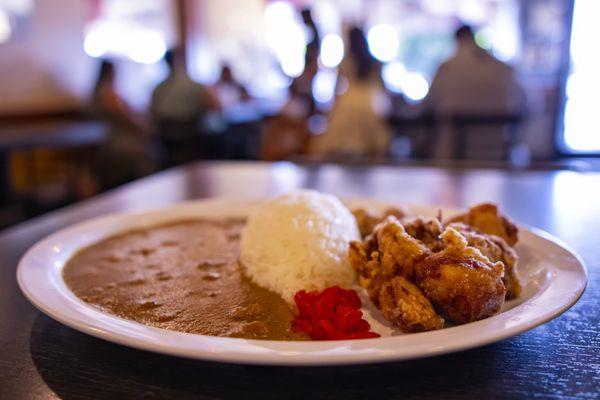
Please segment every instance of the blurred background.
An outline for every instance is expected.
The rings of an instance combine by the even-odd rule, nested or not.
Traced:
[[[600,4],[594,0],[243,0],[0,0],[0,226],[7,226],[40,213],[77,201],[162,169],[199,160],[282,160],[313,165],[321,163],[434,165],[447,167],[538,168],[595,168],[595,157],[600,154],[600,133],[595,122],[593,96],[600,91],[600,26],[597,21]]]

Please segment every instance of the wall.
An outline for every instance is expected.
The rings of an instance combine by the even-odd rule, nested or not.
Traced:
[[[237,78],[250,85],[256,84],[256,76],[263,76],[272,67],[270,55],[266,53],[266,47],[264,35],[264,7],[266,3],[262,0],[220,0],[200,1],[189,0],[188,5],[188,19],[190,27],[188,41],[188,50],[189,54],[188,65],[191,75],[199,81],[209,83],[214,82],[218,77],[221,63],[230,63],[233,68]]]
[[[80,103],[85,99],[95,72],[96,61],[88,57],[83,50],[83,29],[88,16],[90,2],[79,0],[41,0],[36,2],[31,17],[17,35],[6,43],[0,44],[0,115],[19,113],[43,112],[68,109]]]

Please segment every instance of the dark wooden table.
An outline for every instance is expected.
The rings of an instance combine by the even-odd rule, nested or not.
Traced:
[[[512,172],[488,170],[467,171],[392,167],[353,168],[332,166],[302,168],[291,164],[216,163],[194,165],[169,171],[138,181],[85,202],[24,223],[0,234],[0,399],[65,398],[278,398],[466,398],[600,398],[600,243],[598,232],[600,224],[600,173],[581,174],[573,172]],[[213,196],[263,196],[299,187],[310,187],[344,196],[369,196],[407,203],[428,203],[464,206],[483,200],[495,200],[516,220],[547,230],[571,245],[587,263],[589,274],[588,288],[577,305],[555,320],[519,336],[474,350],[427,359],[368,366],[313,368],[256,367],[219,364],[174,358],[127,348],[93,338],[66,327],[43,315],[27,302],[18,289],[15,278],[16,263],[29,246],[51,232],[84,219],[111,212],[160,206],[184,200]]]

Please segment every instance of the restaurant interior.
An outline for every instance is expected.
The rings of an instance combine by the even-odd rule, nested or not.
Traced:
[[[532,0],[203,0],[0,0],[0,227],[6,227],[171,167],[209,160],[288,162],[317,168],[323,164],[439,166],[444,168],[541,169],[591,170],[599,167],[594,157],[600,154],[600,137],[594,117],[593,96],[600,91],[598,37],[600,30],[592,15],[600,8],[594,1]],[[460,59],[463,45],[478,49],[478,57]]]
[[[600,0],[0,0],[0,400],[46,399],[600,399],[600,132],[597,121],[600,87]]]

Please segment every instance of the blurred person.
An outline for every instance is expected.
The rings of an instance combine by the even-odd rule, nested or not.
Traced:
[[[200,137],[201,125],[203,118],[209,110],[217,110],[221,108],[219,101],[207,88],[191,79],[186,70],[183,52],[179,49],[172,49],[165,53],[164,59],[169,69],[169,73],[165,80],[158,84],[152,93],[150,109],[153,119],[158,130],[158,136],[164,152],[163,157],[163,166],[171,166],[194,160],[200,157]]]
[[[313,48],[319,51],[320,47],[320,35],[315,22],[312,16],[312,12],[309,8],[301,9],[301,16],[304,24],[309,32],[309,41],[306,47]]]
[[[432,82],[429,92],[422,105],[423,110],[433,113],[442,124],[435,154],[438,158],[445,158],[451,155],[453,136],[452,128],[447,123],[448,118],[457,115],[490,115],[517,114],[522,113],[526,103],[524,92],[516,79],[512,68],[494,57],[476,44],[472,28],[467,25],[463,25],[455,31],[456,50],[453,55],[446,61],[441,64]],[[502,128],[496,128],[498,135],[502,135]]]
[[[379,158],[388,156],[391,135],[388,127],[377,106],[385,95],[385,91],[381,77],[381,65],[369,52],[367,41],[363,31],[357,27],[353,27],[348,33],[348,50],[340,68],[338,80],[343,80],[347,82],[347,90],[337,98],[329,117],[328,128],[324,134],[316,137],[311,145],[311,152],[320,155],[361,159],[368,158]]]
[[[219,79],[214,86],[214,89],[221,105],[226,108],[228,106],[237,104],[250,99],[250,95],[244,86],[235,79],[231,67],[228,65],[223,65],[221,71]]]
[[[94,114],[108,123],[109,131],[108,138],[101,152],[100,158],[99,175],[102,187],[106,189],[129,181],[150,173],[153,169],[152,154],[149,138],[142,124],[137,120],[129,107],[119,95],[116,89],[116,71],[115,66],[111,61],[103,60],[100,65],[98,76],[92,95],[92,103]]]
[[[294,79],[290,85],[288,100],[277,115],[267,120],[261,142],[260,159],[269,161],[282,160],[288,159],[293,156],[306,153],[310,133],[308,127],[308,119],[318,112],[313,94],[313,81],[318,71],[318,58],[319,54],[318,47],[309,45],[306,49],[304,69],[300,76]]]
[[[308,121],[311,116],[315,112],[316,108],[312,94],[312,80],[316,72],[302,73],[303,79],[296,78],[290,86],[289,98],[277,115],[271,118],[267,119],[264,132],[262,136],[260,156],[262,160],[272,161],[288,159],[296,155],[305,154],[310,134],[308,127]],[[305,68],[305,72],[314,70],[312,68]]]
[[[296,107],[302,107],[307,118],[315,114],[317,110],[313,92],[313,81],[319,69],[318,64],[319,50],[315,47],[307,46],[305,56],[305,63],[303,71],[300,75],[293,80],[290,86],[290,101],[297,103]]]
[[[288,99],[278,114],[267,121],[261,143],[260,157],[264,160],[284,160],[297,155],[306,153],[310,136],[307,120],[319,112],[313,95],[313,81],[319,69],[320,36],[310,9],[306,8],[301,11],[302,20],[308,31],[309,41],[306,47],[304,59],[304,67],[302,73],[291,82]]]
[[[285,160],[297,155],[303,154],[306,152],[310,134],[308,127],[308,122],[310,115],[309,105],[302,99],[303,95],[297,92],[299,86],[292,84],[290,88],[290,97],[279,113],[275,116],[267,120],[262,138],[260,157],[263,160],[270,161]]]
[[[304,68],[301,74],[293,80],[290,89],[290,98],[295,107],[301,106],[305,108],[307,118],[315,114],[317,109],[313,93],[313,81],[318,71],[319,67],[318,60],[320,52],[320,36],[315,23],[312,17],[312,12],[308,7],[301,11],[301,16],[304,24],[309,32],[309,40],[306,46],[304,60]]]

